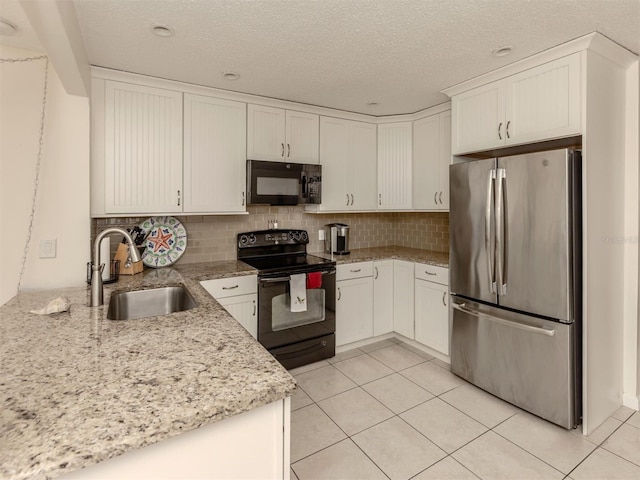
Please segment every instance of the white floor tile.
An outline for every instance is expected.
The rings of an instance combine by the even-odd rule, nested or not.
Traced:
[[[489,431],[452,454],[453,457],[468,469],[481,478],[496,480],[529,479],[527,480],[539,479],[550,480],[555,479],[562,480],[565,475],[493,432]]]
[[[329,365],[329,363],[326,359],[321,361],[305,365],[289,370],[289,373],[294,376],[303,373],[311,371]]]
[[[518,408],[470,384],[466,383],[441,395],[440,398],[454,407],[470,416],[487,427],[492,428],[520,411]]]
[[[290,480],[299,480],[299,479],[291,467],[290,469]]]
[[[390,374],[394,371],[368,355],[362,355],[333,364],[334,366],[358,385],[362,385]]]
[[[403,342],[398,344],[400,345],[400,346],[409,351],[425,359],[426,360],[431,360],[435,358],[431,355],[413,346]]]
[[[337,354],[333,357],[327,360],[329,363],[334,364],[338,362],[364,354],[364,352],[358,348],[354,348]]]
[[[362,386],[367,392],[373,396],[396,414],[401,413],[422,403],[434,397],[433,395],[421,387],[412,382],[398,373],[387,376]]]
[[[389,339],[385,339],[380,341],[363,346],[359,347],[359,349],[367,353],[379,349],[384,348],[395,345],[397,343]]]
[[[496,427],[494,431],[550,465],[567,475],[597,447],[585,438],[574,434],[570,431],[522,411]]]
[[[635,412],[636,411],[628,407],[622,406],[616,410],[612,416],[612,417],[621,421],[624,422],[630,418]]]
[[[442,449],[449,453],[454,451],[487,431],[486,427],[439,399],[434,398],[400,415],[400,417],[406,421]]]
[[[466,382],[450,372],[430,362],[426,362],[409,368],[400,372],[405,377],[437,396],[442,394],[465,383]]]
[[[602,444],[602,448],[622,457],[627,460],[640,466],[640,430],[632,426],[624,424],[619,428]]]
[[[574,480],[638,480],[640,477],[640,467],[602,448],[598,448],[569,475]]]
[[[291,413],[291,462],[294,462],[331,445],[345,438],[345,433],[339,428],[335,424],[317,405],[314,404],[295,411]]]
[[[449,456],[434,465],[412,479],[413,480],[478,480],[478,477],[459,463],[453,457]]]
[[[351,440],[347,439],[300,461],[291,466],[300,480],[372,480],[388,480],[384,474]]]
[[[593,432],[591,434],[586,436],[581,433],[580,427],[573,431],[574,434],[585,438],[589,441],[595,445],[599,445],[603,442],[618,428],[622,425],[622,422],[612,417],[611,417],[606,420]]]
[[[298,387],[294,394],[291,398],[291,411],[294,411],[311,404],[315,402],[307,395],[301,387]]]
[[[377,350],[369,353],[369,355],[395,371],[403,370],[410,367],[417,365],[426,361],[424,358],[398,345],[393,346]]]
[[[353,435],[387,419],[393,416],[393,412],[387,408],[366,392],[360,388],[356,388],[317,403],[319,406],[340,428],[349,435]]]
[[[398,417],[394,417],[370,428],[352,437],[352,439],[379,468],[392,480],[407,480],[446,456],[446,453]]]
[[[333,366],[329,365],[318,369],[296,375],[296,379],[298,383],[311,398],[316,402],[355,387],[357,385]]]
[[[640,412],[636,411],[626,422],[627,424],[640,429]]]

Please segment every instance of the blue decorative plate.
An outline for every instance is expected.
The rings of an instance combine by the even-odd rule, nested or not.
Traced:
[[[152,217],[142,222],[139,226],[146,234],[146,238],[144,244],[145,248],[142,258],[143,263],[148,266],[154,268],[159,268],[169,266],[180,258],[186,249],[187,243],[187,234],[186,230],[180,221],[173,217],[169,216],[160,216],[156,217]]]

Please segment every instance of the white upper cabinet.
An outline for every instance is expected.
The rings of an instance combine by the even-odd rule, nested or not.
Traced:
[[[439,114],[429,116],[414,122],[413,127],[413,210],[419,210],[447,211],[449,207],[449,166],[451,162],[451,111],[446,111]]]
[[[322,203],[318,206],[307,206],[307,211],[364,211],[376,209],[376,125],[337,118],[322,116],[320,120],[320,163],[322,167]]]
[[[246,208],[245,194],[246,182],[246,103],[224,100],[200,95],[184,94],[184,212],[244,212]]]
[[[249,104],[247,114],[247,159],[305,163],[318,163],[319,149],[319,115]]]
[[[104,209],[107,214],[167,212],[165,213],[182,212],[182,92],[173,91],[106,80],[104,94],[104,178]]]
[[[529,143],[580,134],[580,54],[576,53],[459,94],[452,97],[453,130],[452,149],[454,155],[488,150],[505,146]]]
[[[378,125],[378,210],[408,210],[412,208],[412,122],[398,122]]]

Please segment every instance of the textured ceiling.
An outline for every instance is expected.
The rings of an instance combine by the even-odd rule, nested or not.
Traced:
[[[415,112],[448,100],[439,90],[594,31],[598,31],[637,54],[640,50],[640,0],[238,0],[72,0],[76,8],[90,64],[197,84],[368,114],[383,115]],[[150,26],[156,23],[169,25],[175,29],[175,37],[163,38],[151,34]],[[493,58],[490,51],[505,45],[514,46],[513,54],[503,58]],[[240,74],[240,80],[230,81],[222,79],[223,71],[234,71]],[[366,106],[369,101],[380,102],[377,107]]]

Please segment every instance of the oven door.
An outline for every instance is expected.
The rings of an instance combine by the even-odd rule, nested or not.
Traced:
[[[258,284],[258,339],[262,345],[269,349],[285,346],[335,333],[335,266],[327,269],[322,269],[322,283],[321,288],[307,289],[307,310],[303,312],[291,312],[289,274],[265,276],[259,276]]]

